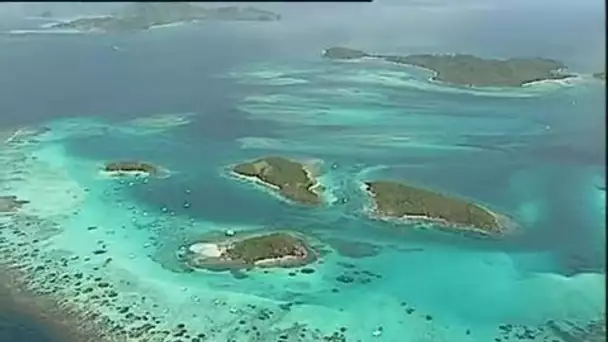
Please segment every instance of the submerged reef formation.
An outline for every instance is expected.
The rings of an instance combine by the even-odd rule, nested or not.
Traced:
[[[459,199],[450,197],[427,190],[392,181],[379,180],[375,181],[365,182],[365,188],[373,200],[373,211],[382,218],[400,218],[431,221],[443,223],[459,229],[468,230],[490,235],[502,234],[504,229],[497,219],[496,215],[490,211],[478,205]]]
[[[564,342],[606,342],[606,320],[605,315],[602,318],[590,321],[582,325],[573,324],[571,323],[567,326],[564,324],[559,324],[554,321],[547,322],[547,327]]]
[[[109,162],[104,166],[103,171],[115,176],[132,175],[157,175],[160,173],[160,169],[156,166],[150,163],[143,162],[137,161],[117,161],[115,162]]]
[[[235,165],[232,169],[232,173],[238,176],[257,181],[276,190],[279,194],[288,199],[302,204],[313,205],[319,205],[323,202],[318,190],[318,182],[304,164],[296,161],[277,156],[268,156],[255,160]]]
[[[17,211],[25,204],[29,203],[29,201],[25,200],[20,200],[16,197],[18,196],[10,195],[12,196],[0,196],[0,213],[12,213]]]
[[[137,31],[146,30],[156,26],[185,22],[210,21],[279,21],[281,16],[273,12],[251,7],[226,6],[209,8],[186,2],[171,2],[169,3],[133,3],[125,6],[121,11],[116,14],[104,16],[80,18],[51,25],[51,29],[75,29],[81,31],[113,32],[118,31]]]
[[[304,239],[289,233],[281,232],[226,239],[214,242],[197,242],[189,246],[185,255],[186,261],[191,267],[210,269],[237,269],[259,267],[294,267],[306,265],[316,260],[317,255],[308,245]]]
[[[541,58],[513,58],[501,60],[497,59],[486,59],[468,54],[414,54],[402,56],[393,55],[370,54],[363,51],[341,47],[331,47],[322,52],[323,57],[335,60],[348,60],[366,57],[372,57],[394,63],[424,68],[435,72],[434,80],[459,85],[483,87],[518,87],[529,83],[546,80],[556,80],[568,78],[574,76],[563,72],[566,67],[564,63],[553,59]]]
[[[145,134],[146,132],[150,132],[154,133],[168,129],[190,124],[191,122],[192,113],[171,113],[167,114],[161,114],[144,117],[140,117],[127,121],[125,125],[137,130],[131,133],[135,134]]]

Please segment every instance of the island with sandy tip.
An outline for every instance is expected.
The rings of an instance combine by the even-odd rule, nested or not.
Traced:
[[[160,168],[150,163],[138,161],[117,161],[111,162],[105,164],[102,171],[113,176],[138,175],[151,176],[155,176],[161,173]]]
[[[322,204],[322,198],[320,192],[320,187],[312,172],[302,163],[279,156],[268,156],[251,161],[238,164],[232,167],[232,175],[259,182],[275,190],[285,198],[301,204],[314,205],[318,205]]]
[[[519,87],[530,83],[547,80],[559,80],[573,77],[573,74],[565,73],[566,65],[558,60],[534,57],[530,58],[488,59],[468,54],[427,54],[393,55],[371,54],[364,51],[342,47],[332,47],[322,51],[322,57],[334,60],[351,60],[365,58],[372,58],[403,65],[415,66],[433,71],[435,75],[432,80],[463,86],[488,87]]]
[[[195,268],[218,270],[249,269],[256,267],[264,268],[275,267],[287,268],[304,266],[313,262],[318,258],[317,254],[307,243],[304,239],[293,234],[285,232],[274,232],[265,234],[257,234],[240,237],[229,237],[218,241],[208,242],[197,242],[189,245],[182,257],[189,266]]]
[[[18,211],[22,206],[30,202],[26,200],[19,200],[17,196],[11,195],[8,196],[0,196],[0,213],[14,213]]]
[[[381,218],[418,220],[438,223],[443,226],[461,231],[468,231],[480,233],[484,235],[502,235],[506,230],[500,223],[496,214],[476,204],[460,199],[451,197],[428,190],[400,183],[395,181],[378,180],[364,183],[366,191],[372,199],[372,212]]]

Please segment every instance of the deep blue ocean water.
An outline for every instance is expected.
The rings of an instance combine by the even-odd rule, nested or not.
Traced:
[[[21,302],[17,303],[14,299],[13,295],[9,295],[5,288],[0,288],[0,341],[5,342],[21,341],[34,342],[63,342],[51,328],[53,323],[42,322],[39,318],[41,316],[34,312],[28,311]]]
[[[221,225],[256,225],[291,228],[321,235],[347,235],[362,240],[403,240],[435,246],[454,245],[464,249],[510,253],[518,267],[531,273],[548,272],[569,276],[584,272],[603,272],[605,267],[604,214],[598,187],[605,183],[605,142],[604,88],[593,81],[555,90],[544,90],[538,97],[498,96],[415,87],[421,83],[396,78],[390,66],[368,66],[374,75],[359,75],[355,66],[326,64],[318,59],[318,50],[336,42],[334,37],[323,40],[317,36],[290,49],[263,35],[268,28],[234,28],[222,25],[212,32],[207,27],[180,27],[133,35],[80,36],[76,35],[32,35],[20,37],[0,37],[0,121],[7,126],[53,122],[62,117],[100,118],[120,126],[126,120],[159,113],[195,113],[192,124],[148,138],[121,134],[76,138],[65,143],[68,153],[93,161],[137,157],[159,163],[178,174],[165,181],[128,190],[128,195],[151,212],[167,208],[175,213]],[[344,179],[345,174],[353,178],[390,177],[474,199],[510,216],[525,229],[523,235],[501,241],[481,242],[463,238],[375,227],[361,218],[356,185]],[[328,180],[340,195],[352,201],[317,213],[283,203],[264,193],[250,190],[219,175],[220,166],[269,153],[323,159],[325,170],[335,163],[337,167]],[[309,83],[274,86],[258,76],[243,76],[244,70],[270,70],[284,69],[276,78],[308,79]],[[335,90],[356,88],[371,98],[336,95]],[[398,296],[401,282],[389,283],[376,288]],[[419,144],[388,143],[383,137],[406,137]],[[192,238],[194,231],[186,229],[178,233],[178,242]],[[172,246],[162,249],[160,259],[167,262]],[[289,99],[274,98],[272,106],[263,102],[276,95],[290,95]],[[25,317],[10,325],[27,326]],[[160,232],[168,235],[175,227],[165,227]],[[260,30],[260,38],[251,38],[253,30]],[[528,255],[548,255],[540,261]],[[326,89],[325,93],[310,96],[311,92]],[[119,53],[112,50],[113,44],[122,47]],[[501,49],[489,46],[490,55]],[[569,56],[580,64],[581,56]],[[232,71],[241,76],[226,77]]]
[[[34,321],[27,315],[16,315],[12,312],[8,316],[8,308],[3,308],[3,312],[0,316],[0,341],[5,342],[19,341],[38,342],[48,342],[57,341],[42,327],[34,320]]]

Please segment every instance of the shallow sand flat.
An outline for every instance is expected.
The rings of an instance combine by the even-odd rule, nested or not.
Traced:
[[[79,206],[84,202],[86,195],[86,189],[76,182],[70,180],[64,169],[65,165],[60,162],[55,164],[44,156],[56,153],[55,147],[51,147],[47,150],[43,149],[33,155],[36,159],[23,166],[23,172],[27,174],[22,182],[12,185],[14,188],[13,193],[20,198],[26,198],[31,202],[20,211],[25,214],[31,215],[43,218],[50,218],[55,215],[65,215],[70,214],[72,210],[78,210]]]
[[[168,130],[182,126],[189,125],[192,121],[193,116],[195,116],[195,113],[169,113],[165,114],[157,114],[138,118],[126,121],[119,129],[128,134],[138,135],[155,134],[161,133]]]
[[[282,86],[295,85],[309,83],[309,80],[305,78],[306,75],[314,71],[314,69],[308,69],[285,67],[287,68],[277,69],[276,65],[271,66],[267,65],[259,65],[256,67],[238,70],[228,73],[228,77],[232,78],[243,84],[273,86]]]

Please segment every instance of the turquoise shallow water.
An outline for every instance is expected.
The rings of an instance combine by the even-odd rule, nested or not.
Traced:
[[[30,201],[17,216],[3,219],[0,248],[5,263],[26,273],[24,279],[36,294],[57,298],[60,306],[90,313],[115,335],[143,341],[318,341],[342,335],[349,341],[516,341],[531,335],[538,341],[568,341],[546,325],[549,319],[564,327],[599,318],[605,312],[605,236],[604,85],[585,76],[567,83],[539,84],[516,90],[474,90],[428,84],[425,73],[382,64],[328,63],[315,57],[262,63],[257,55],[246,62],[217,54],[205,55],[195,47],[182,60],[184,68],[176,68],[177,49],[203,38],[176,38],[176,30],[132,38],[101,37],[94,41],[70,37],[57,42],[61,64],[75,65],[82,73],[69,73],[68,91],[44,94],[71,118],[39,117],[32,125],[51,128],[48,132],[32,135],[18,134],[0,148],[2,191]],[[519,233],[499,240],[484,240],[370,220],[363,212],[368,203],[360,190],[360,181],[377,178],[399,179],[476,201],[511,218]],[[305,234],[324,252],[312,275],[289,270],[251,271],[241,280],[228,273],[186,272],[175,255],[180,246],[226,230],[249,231],[291,229]],[[333,202],[325,208],[313,209],[290,205],[263,190],[225,176],[224,166],[268,153],[319,161],[322,182]],[[104,161],[126,158],[148,160],[169,169],[171,176],[164,179],[109,179],[98,172]],[[39,94],[69,68],[57,66],[32,92]],[[14,55],[42,48],[33,41],[12,41]],[[33,103],[10,107],[12,91],[3,103],[18,113],[41,110]],[[114,56],[104,49],[119,39],[126,53]],[[154,56],[146,66],[128,67],[150,53]],[[107,54],[109,67],[89,68]],[[99,78],[85,90],[80,82]],[[12,65],[14,79],[24,70]]]

